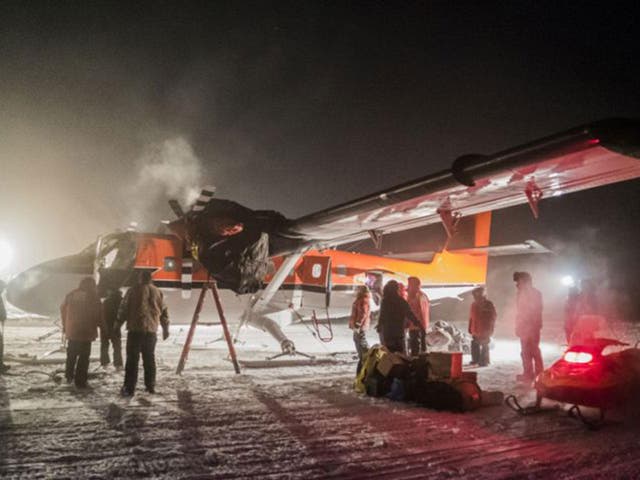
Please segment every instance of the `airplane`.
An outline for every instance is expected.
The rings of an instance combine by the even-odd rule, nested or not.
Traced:
[[[280,343],[289,341],[280,329],[298,321],[310,320],[320,340],[328,341],[332,338],[331,320],[348,318],[355,291],[359,285],[368,285],[374,293],[391,278],[405,284],[411,275],[421,279],[423,288],[433,303],[443,298],[455,298],[486,282],[488,256],[540,253],[549,252],[543,246],[533,241],[507,246],[489,246],[491,212],[472,217],[473,248],[402,254],[369,255],[332,249],[306,251],[297,261],[268,305],[261,313],[264,328]],[[132,228],[127,231],[99,236],[97,241],[76,254],[40,264],[22,273],[12,280],[7,295],[11,303],[28,312],[49,316],[57,315],[61,298],[86,276],[96,276],[101,294],[110,289],[129,287],[136,278],[136,271],[150,270],[155,285],[162,289],[171,315],[180,324],[191,317],[195,304],[192,290],[199,291],[210,275],[203,265],[185,252],[183,240],[174,234],[139,232]],[[239,295],[229,289],[222,289],[223,304],[229,317],[239,318],[245,310],[251,294]],[[263,285],[269,284],[286,257],[272,257],[272,271],[265,276]],[[371,307],[374,312],[379,309],[379,297],[374,296]],[[39,285],[34,290],[28,285]]]
[[[7,300],[22,309],[38,313],[57,309],[61,298],[78,283],[78,275],[97,275],[101,289],[127,287],[132,270],[152,270],[154,282],[165,290],[169,307],[177,318],[193,313],[190,290],[201,288],[211,275],[220,287],[225,310],[240,312],[241,323],[265,331],[278,341],[284,353],[296,354],[295,346],[282,329],[297,318],[311,318],[318,331],[330,325],[315,314],[323,307],[327,318],[348,316],[355,286],[365,284],[372,286],[388,279],[418,275],[432,299],[458,295],[486,282],[490,211],[527,203],[536,219],[540,214],[539,203],[543,199],[640,177],[640,120],[607,119],[578,127],[491,155],[464,155],[453,162],[452,168],[293,220],[273,211],[250,209],[230,200],[214,198],[214,188],[205,188],[195,205],[186,213],[175,200],[169,203],[178,218],[167,226],[174,233],[163,235],[129,232],[106,235],[80,253],[40,264],[14,277],[7,287]],[[477,217],[474,248],[456,252],[444,248],[427,263],[339,251],[336,247],[369,238],[379,247],[384,235],[440,222],[451,239],[457,234],[463,217]]]

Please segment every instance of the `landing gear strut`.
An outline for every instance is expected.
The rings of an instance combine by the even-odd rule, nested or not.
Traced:
[[[296,351],[294,343],[290,340],[287,339],[282,341],[281,346],[282,352],[267,358],[267,360],[273,360],[282,357],[286,355],[295,356],[301,356],[307,358],[311,360],[315,360],[314,356],[302,352]]]

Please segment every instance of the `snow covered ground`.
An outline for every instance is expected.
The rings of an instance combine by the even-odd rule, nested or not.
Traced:
[[[11,376],[0,377],[0,478],[305,478],[476,478],[640,478],[640,440],[637,423],[615,417],[600,431],[590,431],[558,409],[542,415],[522,417],[501,405],[463,414],[433,411],[413,405],[356,395],[352,389],[355,361],[348,353],[334,354],[335,364],[248,370],[237,376],[227,360],[223,341],[204,346],[206,341],[219,337],[217,329],[199,329],[185,371],[181,377],[174,374],[185,332],[173,329],[173,338],[158,344],[158,392],[152,396],[140,388],[131,400],[118,396],[123,374],[92,364],[93,377],[86,392],[53,381],[50,375],[62,365],[29,366],[12,363]],[[479,369],[479,384],[485,389],[514,393],[530,402],[534,392],[512,381],[519,371],[518,346],[512,339],[497,340],[491,367]],[[6,328],[8,354],[42,354],[57,347],[56,335],[36,343],[35,339],[50,330],[50,326],[25,326],[15,321]],[[252,331],[238,348],[242,359],[263,359],[274,347],[264,335]],[[317,341],[303,343],[309,336],[302,327],[293,335],[302,350],[322,353],[326,348]],[[340,330],[334,350],[351,350],[350,332]],[[560,354],[559,347],[545,343],[544,354],[548,364]],[[99,347],[96,341],[92,352],[97,355]]]

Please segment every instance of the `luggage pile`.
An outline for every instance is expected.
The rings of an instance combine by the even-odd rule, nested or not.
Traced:
[[[426,341],[431,351],[432,350],[455,352],[462,352],[465,354],[469,354],[471,350],[471,343],[472,337],[466,332],[458,328],[453,324],[442,320],[438,320],[430,327],[426,335]]]
[[[363,359],[362,367],[356,378],[355,387],[356,391],[375,397],[385,396],[393,400],[414,402],[429,408],[462,412],[474,410],[483,405],[502,403],[502,394],[498,392],[482,392],[477,383],[477,372],[462,372],[462,352],[430,352],[412,358],[402,354],[389,352],[385,347],[376,345],[369,350]]]

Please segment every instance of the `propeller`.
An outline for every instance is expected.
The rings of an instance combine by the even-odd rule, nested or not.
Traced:
[[[185,253],[182,258],[181,267],[181,274],[182,298],[187,299],[191,297],[192,284],[193,280],[193,258],[189,257],[193,254],[193,245],[190,245],[191,241],[190,236],[190,228],[195,216],[202,212],[213,197],[215,193],[215,186],[205,186],[201,191],[199,196],[188,212],[184,211],[178,200],[174,199],[169,200],[169,205],[178,219],[168,224],[168,227],[176,234],[185,241],[186,249]]]
[[[195,203],[192,206],[192,211],[197,213],[202,211],[207,205],[214,195],[216,190],[214,186],[205,186],[201,191],[201,192]]]
[[[168,200],[169,205],[176,216],[178,218],[183,218],[185,214],[178,200],[172,199]]]
[[[204,210],[207,205],[214,195],[216,190],[215,186],[208,185],[202,188],[200,194],[196,200],[191,206],[189,212],[185,212],[177,199],[170,199],[168,202],[173,212],[179,220],[192,212],[196,214]]]

